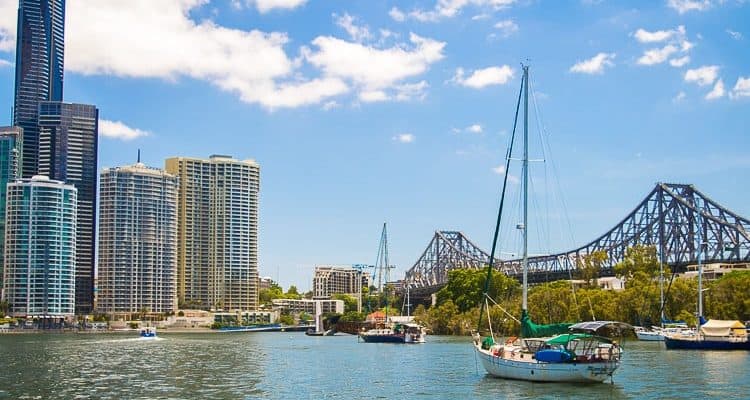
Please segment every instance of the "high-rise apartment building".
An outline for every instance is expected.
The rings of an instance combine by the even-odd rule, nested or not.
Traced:
[[[22,141],[22,135],[23,129],[19,127],[0,127],[0,298],[2,298],[4,253],[5,221],[5,216],[7,193],[7,184],[15,181],[20,178],[19,173],[19,163],[21,159]]]
[[[13,120],[15,125],[23,128],[23,158],[22,175],[25,179],[37,174],[38,160],[38,106],[40,101],[61,101],[63,97],[64,33],[65,11],[65,0],[20,0],[18,12],[15,91]]]
[[[214,155],[207,159],[180,157],[166,159],[166,172],[178,176],[180,184],[178,199],[178,297],[181,307],[192,308],[235,310],[255,310],[258,304],[258,207],[260,166],[253,160],[239,161],[227,156]]]
[[[75,307],[76,213],[77,190],[74,186],[51,180],[45,176],[36,176],[30,179],[22,179],[7,185],[4,298],[9,304],[9,315],[16,317],[46,317],[58,319],[73,316]]]
[[[361,271],[349,266],[320,265],[315,267],[313,279],[313,297],[316,299],[327,299],[336,294],[341,294],[358,295],[362,287],[369,287],[370,283],[370,273]]]
[[[101,174],[100,188],[98,276],[97,310],[111,314],[140,312],[163,313],[177,311],[176,287],[177,283],[177,206],[178,178],[159,169],[147,167],[140,163],[134,165],[114,168],[105,168]]]
[[[76,314],[90,314],[93,310],[93,292],[94,280],[96,212],[98,121],[98,109],[92,105],[45,101],[39,103],[38,124],[39,147],[38,152],[38,174],[76,186],[78,193],[78,204],[76,278]]]

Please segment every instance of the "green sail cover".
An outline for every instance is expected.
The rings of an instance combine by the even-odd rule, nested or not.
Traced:
[[[521,336],[526,338],[537,337],[547,337],[568,332],[568,328],[573,324],[567,323],[562,323],[543,325],[533,323],[527,311],[523,309],[521,319]]]

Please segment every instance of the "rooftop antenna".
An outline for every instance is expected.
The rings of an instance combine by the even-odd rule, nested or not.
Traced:
[[[141,151],[139,148],[137,151],[137,163],[140,163],[141,161]]]

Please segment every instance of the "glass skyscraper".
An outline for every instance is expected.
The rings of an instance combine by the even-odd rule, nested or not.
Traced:
[[[166,171],[179,177],[178,216],[178,297],[181,308],[194,308],[233,310],[255,310],[258,304],[258,201],[260,181],[260,166],[253,160],[240,161],[227,156],[214,155],[207,159],[180,157],[166,159]]]
[[[74,186],[51,180],[45,176],[36,176],[30,179],[22,179],[7,185],[7,209],[6,218],[4,299],[9,302],[9,314],[14,317],[61,318],[74,316],[75,307],[76,212],[77,191]]]
[[[76,314],[90,314],[93,310],[93,294],[94,280],[97,177],[98,111],[93,105],[45,101],[39,103],[38,122],[39,145],[38,152],[38,174],[76,186],[78,193],[76,264]]]
[[[7,184],[15,181],[20,178],[19,173],[19,163],[21,158],[22,140],[22,135],[23,129],[19,127],[0,127],[0,298],[2,298],[3,286],[4,245],[5,229],[5,217],[7,193]]]
[[[24,129],[22,177],[29,178],[38,173],[38,106],[40,101],[61,101],[63,96],[64,40],[65,0],[20,0],[18,12],[14,112],[13,118],[14,124]]]
[[[114,168],[105,168],[101,174],[100,187],[98,277],[97,310],[110,314],[124,314],[141,312],[162,313],[175,312],[177,308],[176,282],[177,274],[177,206],[178,178],[159,169],[147,167],[140,163],[134,165]]]

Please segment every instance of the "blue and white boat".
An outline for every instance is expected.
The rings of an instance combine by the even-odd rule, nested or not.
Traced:
[[[157,336],[156,328],[154,327],[144,327],[139,329],[139,335],[141,339],[155,339]]]
[[[528,312],[528,162],[528,121],[529,67],[524,65],[521,90],[516,109],[516,118],[506,159],[501,200],[489,260],[478,327],[472,338],[476,354],[489,375],[500,378],[542,382],[570,382],[575,383],[602,382],[611,378],[620,365],[622,350],[616,342],[596,334],[599,329],[633,329],[628,325],[613,321],[594,321],[572,325],[568,324],[557,324],[541,325],[533,323]],[[520,323],[522,338],[513,337],[496,344],[491,322],[489,325],[490,335],[484,338],[480,335],[482,313],[486,307],[490,319],[489,301],[495,302],[487,294],[495,260],[495,255],[508,179],[508,173],[513,154],[512,149],[523,93],[523,151],[522,188],[523,222],[515,226],[521,231],[523,245],[522,256],[522,303]]]
[[[667,334],[664,338],[665,344],[667,349],[719,350],[750,350],[750,341],[745,324],[740,321],[734,320],[716,320],[712,319],[704,323],[700,327],[695,333],[681,332],[677,334]]]
[[[750,350],[750,339],[746,325],[740,321],[734,320],[705,320],[703,316],[703,290],[702,272],[703,246],[706,242],[705,232],[702,228],[702,211],[698,215],[695,235],[698,240],[697,246],[698,252],[698,313],[699,325],[694,333],[684,331],[679,333],[665,335],[664,340],[667,349],[717,350]]]

